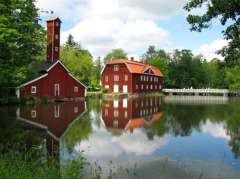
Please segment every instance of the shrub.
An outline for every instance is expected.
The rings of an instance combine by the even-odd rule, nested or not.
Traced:
[[[41,101],[42,104],[46,104],[48,102],[49,98],[49,96],[45,94],[42,98]]]
[[[111,88],[106,88],[105,86],[102,90],[102,93],[106,93],[104,94],[109,93],[110,89]]]

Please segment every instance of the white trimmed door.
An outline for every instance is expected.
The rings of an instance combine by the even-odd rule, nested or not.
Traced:
[[[128,93],[128,86],[127,85],[123,85],[123,93]]]
[[[118,93],[119,92],[119,88],[118,85],[114,85],[114,92]]]

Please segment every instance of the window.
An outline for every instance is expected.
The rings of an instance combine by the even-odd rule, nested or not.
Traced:
[[[105,88],[109,88],[109,85],[105,85]]]
[[[140,79],[142,82],[143,80],[143,76],[141,74]]]
[[[148,89],[148,85],[146,85],[146,89]]]
[[[128,75],[125,75],[125,81],[128,81]]]
[[[108,109],[105,109],[105,116],[108,116]]]
[[[31,93],[36,93],[36,86],[32,86],[31,89]]]
[[[118,75],[114,75],[114,81],[119,81],[119,76]]]
[[[159,89],[161,89],[161,85],[159,85]]]
[[[146,80],[146,76],[144,76],[144,82]]]
[[[60,23],[56,22],[56,26],[59,26],[59,24]]]
[[[77,113],[78,111],[78,107],[74,107],[74,113]]]
[[[155,85],[155,89],[157,89],[157,85]]]
[[[118,117],[119,115],[119,113],[116,109],[114,112],[114,117]]]
[[[105,80],[107,83],[108,79],[108,76],[105,76]]]
[[[146,78],[146,81],[148,81],[148,75]]]
[[[124,111],[124,118],[127,118],[128,116],[128,112],[126,111]]]
[[[55,84],[55,96],[59,96],[60,92],[59,91],[59,84]]]
[[[36,118],[36,110],[32,110],[31,112],[31,116],[32,118]]]
[[[59,105],[56,105],[55,108],[55,117],[59,117]]]
[[[58,47],[55,47],[55,51],[58,51]]]
[[[152,87],[149,89],[153,89],[153,88],[152,84],[150,87]]]
[[[58,39],[58,35],[55,35],[55,39]]]
[[[74,87],[74,92],[78,92],[78,87]]]
[[[118,127],[118,120],[114,120],[113,125],[113,127]]]
[[[143,85],[141,85],[141,89],[143,89]]]
[[[136,85],[136,89],[138,89],[138,85]]]
[[[152,77],[150,78],[151,80],[149,81],[152,81]]]
[[[118,71],[119,70],[119,66],[118,65],[114,65],[114,71]]]

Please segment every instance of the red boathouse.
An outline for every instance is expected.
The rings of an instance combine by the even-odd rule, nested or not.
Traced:
[[[38,66],[37,64],[38,74],[33,76],[35,77],[33,78],[30,77],[22,82],[22,85],[17,88],[17,96],[21,98],[27,95],[33,95],[39,99],[43,97],[44,95],[48,95],[49,99],[54,99],[59,98],[63,99],[70,98],[86,98],[86,91],[87,87],[70,74],[68,69],[61,63],[60,58],[60,33],[61,23],[60,19],[56,17],[57,18],[51,18],[47,20],[47,29],[48,31],[47,38],[50,42],[48,46],[47,45],[46,61],[42,61]]]

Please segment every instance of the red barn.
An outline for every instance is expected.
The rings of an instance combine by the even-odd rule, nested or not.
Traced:
[[[46,61],[42,61],[37,67],[39,73],[33,78],[30,77],[22,82],[22,85],[18,87],[17,94],[20,98],[31,94],[35,96],[39,99],[43,97],[44,95],[48,95],[49,99],[64,98],[82,98],[86,97],[86,91],[87,87],[71,75],[68,70],[60,61],[60,32],[61,22],[59,18],[51,18],[47,20],[47,28],[48,32],[47,39],[51,42],[47,47]]]
[[[134,93],[157,92],[161,92],[162,90],[162,79],[163,75],[159,69],[150,65],[135,61],[134,61],[132,57],[131,60],[121,59],[116,60],[106,63],[101,73],[102,75],[102,87],[105,87],[110,88],[110,92],[129,93]]]

